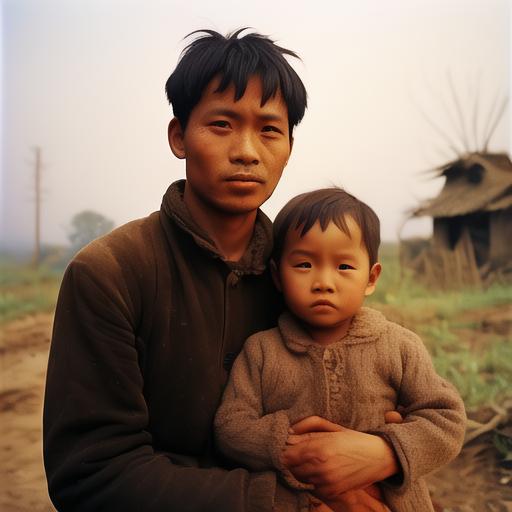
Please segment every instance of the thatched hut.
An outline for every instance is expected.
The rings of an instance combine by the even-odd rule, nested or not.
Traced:
[[[431,240],[420,245],[405,241],[402,245],[402,262],[411,268],[429,284],[443,287],[480,286],[496,279],[509,279],[512,275],[512,164],[507,154],[469,153],[436,169],[437,176],[445,176],[445,185],[437,197],[427,201],[412,212],[411,217],[429,216],[433,218],[433,235]]]

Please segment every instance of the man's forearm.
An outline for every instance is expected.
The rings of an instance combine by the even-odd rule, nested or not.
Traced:
[[[255,474],[251,474],[242,469],[230,471],[214,468],[203,469],[177,466],[161,455],[154,455],[138,459],[132,458],[130,465],[124,465],[119,461],[113,460],[99,471],[80,478],[75,477],[86,469],[83,464],[77,463],[73,467],[68,460],[63,466],[63,471],[49,471],[49,490],[53,503],[59,511],[95,512],[101,510],[111,510],[159,512],[171,510],[209,511],[228,510],[242,512],[271,511],[274,503],[275,485],[275,477],[271,472]]]
[[[379,470],[373,483],[384,480],[396,474],[400,471],[400,467],[396,453],[390,444],[386,440],[379,436],[375,436],[376,450],[380,451],[380,457],[376,457],[375,462]]]

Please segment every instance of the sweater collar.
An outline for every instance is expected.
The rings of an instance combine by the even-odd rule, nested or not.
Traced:
[[[376,310],[366,307],[362,307],[354,317],[347,333],[342,339],[326,346],[317,344],[304,329],[293,315],[287,311],[280,316],[278,322],[278,327],[285,343],[289,350],[298,353],[317,352],[321,354],[328,348],[338,347],[342,345],[351,345],[374,342],[379,338],[384,330],[387,321],[383,314]]]
[[[163,197],[161,209],[178,227],[190,235],[198,246],[209,253],[212,257],[223,260],[233,272],[239,275],[248,274],[261,274],[265,269],[272,250],[272,223],[262,211],[258,209],[252,238],[246,251],[240,260],[236,262],[226,261],[218,250],[214,242],[209,236],[192,218],[189,211],[184,202],[183,197],[185,185],[185,180],[178,180],[170,185]]]

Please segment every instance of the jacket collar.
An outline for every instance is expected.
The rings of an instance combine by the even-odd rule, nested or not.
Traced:
[[[280,316],[278,322],[278,327],[282,337],[288,349],[293,352],[300,353],[314,353],[323,354],[326,348],[331,348],[338,347],[342,345],[351,345],[375,342],[381,335],[385,328],[387,320],[381,312],[363,306],[354,317],[347,333],[342,339],[326,346],[316,344],[293,315],[287,311]]]
[[[238,262],[231,262],[225,261],[212,240],[208,235],[192,218],[183,200],[185,180],[178,180],[170,185],[163,197],[161,211],[181,229],[190,235],[198,246],[205,250],[214,258],[218,258],[226,262],[232,271],[239,276],[245,274],[261,274],[265,269],[272,250],[272,223],[262,211],[258,209],[253,235],[245,253]]]

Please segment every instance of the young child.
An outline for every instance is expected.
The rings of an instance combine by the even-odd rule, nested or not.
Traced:
[[[455,389],[437,375],[425,347],[416,334],[386,319],[380,312],[362,306],[365,298],[374,292],[381,270],[377,255],[380,239],[378,217],[368,206],[341,189],[329,188],[299,195],[290,201],[279,213],[274,224],[273,278],[283,295],[288,310],[279,317],[278,327],[251,335],[233,366],[223,400],[215,419],[216,444],[224,454],[254,470],[276,468],[290,486],[306,493],[314,487],[298,481],[280,460],[290,432],[290,427],[303,418],[316,415],[348,428],[382,436],[394,448],[402,473],[390,483],[380,483],[384,503],[393,511],[421,512],[433,510],[427,487],[422,477],[455,457],[460,450],[465,429],[464,405]],[[384,424],[385,412],[402,410],[403,423]],[[327,504],[336,511],[336,502]]]

